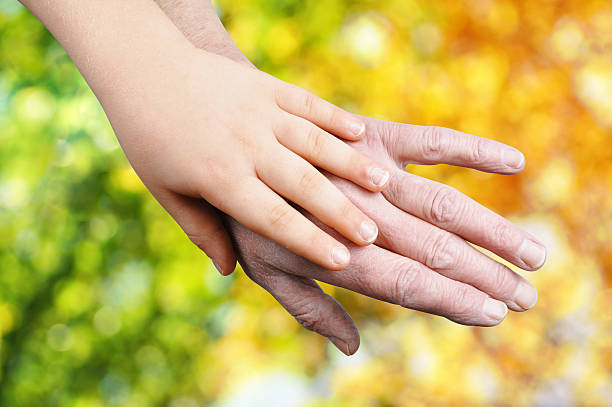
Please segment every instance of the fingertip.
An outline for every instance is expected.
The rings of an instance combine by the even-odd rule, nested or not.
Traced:
[[[524,169],[526,160],[524,154],[518,150],[512,147],[507,147],[502,150],[502,161],[505,166],[507,171],[511,173],[519,173]]]
[[[351,117],[347,122],[346,126],[348,131],[347,130],[346,138],[350,140],[359,140],[364,136],[366,131],[366,127],[364,122],[358,119]]]
[[[223,229],[223,234],[219,240],[221,247],[219,251],[215,256],[213,262],[217,268],[223,276],[228,276],[232,274],[236,266],[237,258],[228,233]]]
[[[388,184],[390,177],[390,172],[383,168],[376,166],[371,166],[368,172],[369,177],[370,189],[374,192],[379,192],[385,189]]]
[[[506,316],[508,312],[508,308],[506,304],[498,300],[488,297],[485,301],[483,307],[483,315],[488,319],[486,326],[495,326],[502,322]]]
[[[364,245],[368,245],[373,243],[377,239],[378,233],[378,228],[375,222],[369,219],[366,219],[361,222],[359,231],[359,235],[362,240],[359,244]]]
[[[223,273],[222,272],[223,276],[227,276],[231,275],[234,271],[235,270],[237,261],[234,259],[227,263],[226,267],[223,268],[224,272]]]
[[[351,341],[346,341],[340,338],[331,335],[328,339],[335,347],[347,356],[351,356],[351,355],[355,354],[359,347],[359,338],[357,338],[357,343],[351,343]]]
[[[214,259],[210,258],[213,265],[219,273],[223,276],[228,276],[232,274],[234,270],[236,265],[236,261],[235,259],[230,261],[219,262]]]
[[[331,248],[331,270],[338,271],[344,269],[349,264],[350,260],[350,253],[346,247],[341,245]]]
[[[519,267],[529,271],[535,271],[541,268],[545,264],[547,257],[547,249],[540,243],[531,239],[525,239],[521,244],[518,251],[518,256],[523,264]]]
[[[512,307],[514,311],[521,312],[527,311],[535,306],[537,302],[538,298],[538,294],[536,290],[527,280],[523,279],[518,283],[512,298],[513,303],[517,305]]]

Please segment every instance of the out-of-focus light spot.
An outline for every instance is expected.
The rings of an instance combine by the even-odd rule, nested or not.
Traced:
[[[282,61],[294,54],[298,48],[301,40],[300,36],[300,32],[291,19],[272,25],[263,40],[268,54],[273,61]]]
[[[60,351],[66,351],[71,349],[74,345],[74,337],[69,327],[63,324],[56,324],[49,329],[47,333],[47,342],[50,347],[55,350]]]
[[[537,389],[533,395],[533,405],[540,407],[571,407],[576,405],[573,393],[573,388],[563,378],[557,378],[548,383],[545,383]]]
[[[160,306],[167,312],[175,311],[184,306],[187,300],[187,294],[185,288],[177,282],[168,282],[157,288],[157,299]]]
[[[471,389],[471,394],[474,399],[480,398],[487,402],[493,402],[498,394],[499,388],[499,382],[495,371],[487,368],[486,366],[475,366],[467,370],[467,379]]]
[[[388,33],[388,22],[384,17],[373,14],[368,14],[349,20],[341,30],[339,46],[347,51],[353,59],[365,65],[372,66],[378,65],[382,63],[388,51],[389,36]]]
[[[23,258],[35,257],[39,250],[40,246],[40,240],[37,231],[29,229],[23,229],[18,232],[14,242],[13,246],[17,255]]]
[[[129,383],[122,377],[115,374],[110,373],[105,375],[99,386],[100,391],[105,399],[111,404],[120,404],[125,402],[129,398],[131,390]]]
[[[75,155],[73,150],[70,144],[65,140],[59,140],[56,145],[56,150],[58,154],[58,157],[54,164],[61,167],[66,167],[71,165],[74,161]]]
[[[9,332],[16,326],[17,322],[18,311],[17,308],[10,304],[4,303],[0,303],[0,339],[5,334]]]
[[[121,325],[121,317],[119,313],[115,310],[110,307],[103,307],[94,315],[93,324],[97,331],[104,336],[110,336],[114,335],[120,331]]]
[[[556,25],[550,40],[553,51],[557,57],[563,61],[572,61],[580,56],[584,36],[581,28],[575,20],[568,18],[562,18]]]
[[[24,8],[22,4],[20,2],[16,1],[4,1],[0,2],[0,15],[9,16],[16,13],[21,12]]]
[[[463,81],[468,90],[473,96],[470,100],[470,105],[474,107],[479,106],[487,107],[496,99],[509,72],[509,63],[506,56],[502,53],[492,50],[479,54],[470,54],[456,61],[456,74],[461,75]]]
[[[118,169],[111,174],[111,184],[117,188],[127,191],[137,193],[146,191],[146,189],[141,181],[133,169],[130,167],[128,168]]]
[[[591,19],[592,25],[595,30],[596,34],[603,37],[607,40],[612,40],[612,8],[606,7],[600,11],[593,15]]]
[[[437,369],[437,355],[429,349],[425,348],[421,348],[418,352],[412,356],[408,362],[412,373],[413,374],[422,378],[425,380],[429,380],[433,378]]]
[[[437,26],[431,23],[422,23],[412,29],[412,42],[417,51],[425,55],[433,55],[438,49],[442,42],[442,35]]]
[[[227,28],[232,38],[245,55],[253,55],[257,49],[258,43],[260,36],[259,32],[260,22],[257,15],[250,14],[248,15],[242,15],[235,18],[230,21]]]
[[[83,282],[77,280],[66,284],[58,294],[55,302],[58,309],[68,316],[75,316],[89,309],[93,299],[91,286]]]
[[[312,397],[316,395],[304,379],[299,377],[290,375],[284,372],[278,372],[251,378],[239,384],[236,384],[233,394],[217,404],[218,407],[273,406],[296,407],[305,405]]]
[[[74,250],[74,266],[77,271],[84,273],[90,273],[95,272],[102,262],[102,254],[101,247],[97,244],[89,240],[84,240],[77,245]]]
[[[519,26],[519,16],[516,7],[512,2],[506,1],[492,1],[488,3],[488,8],[486,12],[486,17],[488,25],[494,30],[496,34],[506,36],[515,33]]]
[[[575,90],[582,103],[594,113],[599,121],[604,125],[610,127],[612,126],[612,61],[608,58],[591,58],[584,66],[579,69],[575,75]]]
[[[574,175],[575,171],[572,164],[565,158],[558,157],[550,161],[548,165],[541,171],[539,176],[531,186],[530,191],[536,202],[547,208],[561,204],[571,198],[574,182]]]
[[[151,268],[149,264],[145,262],[130,262],[123,267],[120,271],[112,274],[105,284],[105,302],[110,305],[127,309],[133,309],[139,306],[145,299],[149,292],[149,288],[151,283]]]
[[[21,207],[27,203],[29,195],[28,194],[29,190],[28,185],[25,181],[17,178],[13,178],[2,182],[0,182],[0,208],[17,208]]]
[[[48,91],[38,88],[28,88],[20,90],[13,98],[12,102],[16,110],[17,116],[25,120],[29,120],[41,122],[46,122],[52,117],[55,111],[55,98]]]
[[[96,215],[90,221],[89,227],[91,235],[94,239],[100,242],[106,241],[115,235],[117,231],[118,227],[118,222],[115,216],[112,215],[112,214]]]

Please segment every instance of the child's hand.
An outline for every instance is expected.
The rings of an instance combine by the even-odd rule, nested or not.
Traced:
[[[160,58],[156,67],[144,66],[136,77],[127,77],[125,85],[112,82],[98,83],[95,90],[107,113],[129,160],[145,184],[190,236],[204,236],[219,240],[218,245],[228,247],[229,239],[213,209],[186,197],[203,198],[250,229],[279,243],[294,252],[328,269],[343,269],[349,262],[349,253],[346,247],[314,225],[289,204],[282,197],[302,207],[355,243],[361,245],[372,243],[377,237],[377,226],[313,166],[320,167],[372,191],[381,191],[388,182],[389,172],[330,133],[348,140],[357,140],[364,134],[365,126],[359,119],[297,87],[219,56],[191,48],[179,47]],[[201,237],[196,243],[203,246]]]

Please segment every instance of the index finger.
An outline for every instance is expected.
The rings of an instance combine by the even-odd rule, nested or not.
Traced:
[[[422,126],[393,123],[392,130],[384,133],[388,139],[385,144],[394,148],[388,153],[396,160],[403,164],[410,162],[425,164],[447,164],[471,168],[486,172],[506,174],[513,174],[522,171],[525,165],[525,157],[519,150],[500,142],[442,127],[432,126]]]
[[[348,140],[357,140],[364,136],[366,128],[365,123],[359,117],[348,112],[332,104],[297,86],[285,83],[277,90],[276,102],[280,108],[289,113],[307,120],[313,123],[319,127],[338,137]]]

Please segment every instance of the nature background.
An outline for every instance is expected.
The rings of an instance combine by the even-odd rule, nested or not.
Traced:
[[[354,357],[346,358],[320,337],[303,329],[265,292],[238,271],[228,278],[219,277],[207,258],[190,244],[178,227],[145,190],[128,165],[97,102],[60,46],[16,0],[0,0],[0,405],[5,406],[306,406],[430,406],[441,405],[558,406],[612,406],[612,2],[594,0],[470,1],[226,0],[216,2],[219,12],[238,45],[259,68],[308,89],[355,112],[395,121],[451,127],[511,144],[526,153],[527,167],[521,175],[508,177],[443,166],[407,168],[411,171],[452,185],[527,228],[547,243],[550,258],[543,270],[525,275],[540,291],[539,303],[525,314],[512,313],[495,329],[470,328],[328,287],[353,316],[362,334],[362,347]]]

